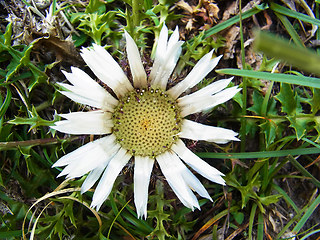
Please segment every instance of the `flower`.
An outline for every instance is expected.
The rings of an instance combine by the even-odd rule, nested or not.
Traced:
[[[168,183],[182,203],[193,211],[194,207],[200,209],[198,201],[193,191],[197,192],[202,197],[212,200],[205,188],[185,164],[211,181],[224,185],[223,173],[212,167],[202,160],[186,147],[181,138],[219,143],[223,144],[233,140],[238,141],[236,132],[223,128],[204,125],[184,118],[187,116],[213,107],[230,99],[240,90],[237,86],[226,88],[232,79],[219,80],[191,94],[182,96],[184,92],[199,83],[217,64],[222,56],[212,58],[213,50],[201,58],[184,80],[167,90],[168,80],[174,69],[178,60],[183,42],[179,40],[178,27],[168,40],[168,28],[164,25],[161,30],[159,37],[152,69],[148,78],[143,66],[137,46],[129,34],[125,31],[126,45],[126,50],[132,76],[132,84],[118,64],[103,47],[94,44],[92,48],[83,48],[81,54],[84,60],[98,78],[112,90],[114,94],[110,93],[80,69],[72,67],[72,73],[63,72],[66,77],[71,84],[58,83],[65,90],[60,92],[76,102],[90,106],[99,110],[84,112],[74,112],[60,115],[64,120],[56,122],[52,129],[69,134],[84,134],[107,135],[97,140],[92,141],[59,159],[52,167],[66,166],[58,177],[66,175],[68,179],[80,177],[89,173],[81,187],[81,193],[86,192],[98,181],[93,197],[91,206],[98,210],[111,192],[115,179],[132,157],[134,162],[134,200],[138,217],[147,217],[148,188],[151,173],[156,160]]]

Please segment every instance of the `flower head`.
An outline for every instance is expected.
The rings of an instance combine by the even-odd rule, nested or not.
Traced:
[[[80,69],[72,67],[72,73],[63,72],[71,84],[59,83],[66,91],[60,91],[66,96],[76,102],[90,106],[98,110],[86,112],[75,112],[59,115],[66,119],[55,123],[54,129],[69,134],[85,134],[106,135],[81,147],[59,159],[52,167],[66,166],[59,175],[74,178],[88,174],[81,188],[82,193],[87,191],[98,181],[91,206],[99,209],[110,193],[115,180],[118,175],[132,157],[134,163],[134,200],[138,216],[147,216],[147,210],[148,190],[150,177],[154,163],[158,163],[168,183],[182,203],[191,209],[200,208],[193,190],[201,196],[211,200],[207,191],[186,165],[213,182],[224,185],[223,173],[212,167],[193,153],[186,147],[181,138],[219,143],[226,143],[232,140],[237,141],[237,133],[227,129],[205,125],[186,119],[186,116],[211,108],[232,98],[240,89],[236,87],[226,88],[231,79],[217,81],[192,94],[181,96],[187,90],[199,83],[217,64],[222,56],[212,58],[212,51],[201,58],[186,78],[171,88],[167,89],[168,80],[174,69],[180,55],[183,42],[179,40],[178,27],[168,40],[168,30],[164,25],[159,37],[153,65],[150,75],[146,75],[136,44],[129,34],[125,31],[126,45],[126,50],[133,79],[131,83],[121,68],[108,52],[101,46],[95,45],[91,48],[82,49],[82,56],[84,60],[98,78],[104,83],[111,88],[114,94],[110,93]]]

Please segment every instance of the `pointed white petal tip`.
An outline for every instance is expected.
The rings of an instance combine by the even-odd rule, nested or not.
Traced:
[[[57,178],[67,175],[67,173],[66,173],[62,171],[63,172],[59,172],[61,173],[57,176]]]
[[[184,119],[182,125],[182,129],[180,133],[179,134],[181,138],[185,138],[195,140],[202,140],[210,142],[214,142],[220,144],[224,144],[229,142],[230,141],[239,141],[239,139],[235,137],[239,134],[232,130],[219,127],[215,127],[195,122],[190,120]]]
[[[125,74],[119,65],[110,54],[110,53],[101,46],[93,44],[93,49],[83,49],[81,55],[84,60],[96,76],[98,78],[113,90],[118,97],[123,96],[129,91],[134,90],[130,82]]]
[[[213,182],[223,185],[225,185],[225,181],[222,177],[224,176],[224,174],[215,168],[211,166],[206,162],[193,153],[190,149],[186,147],[182,140],[178,140],[173,146],[172,144],[172,150],[189,166],[204,177],[208,179]],[[203,190],[203,195],[205,195],[205,193]],[[210,196],[206,198],[210,199]]]
[[[91,50],[92,49],[96,51],[99,50],[104,50],[105,52],[105,50],[102,46],[98,45],[95,43],[93,43],[92,46],[92,48],[88,48]]]
[[[108,197],[113,187],[113,185],[116,179],[123,167],[127,164],[131,157],[131,155],[127,154],[127,151],[122,148],[120,148],[117,153],[116,153],[108,164],[108,165],[101,177],[94,193],[92,201],[92,206],[96,206],[97,209],[101,208],[100,207],[103,203]]]
[[[220,60],[223,56],[224,55],[220,55],[216,57],[211,59],[211,60],[215,60],[215,61],[219,62]]]
[[[99,211],[100,206],[98,209],[97,204],[95,204],[91,203],[90,208],[95,209],[93,210]]]
[[[89,190],[88,188],[88,190],[83,188],[83,186],[81,186],[81,188],[80,193],[83,194]]]
[[[126,40],[130,37],[131,37],[125,29],[124,28],[124,32]]]
[[[127,56],[131,72],[133,78],[133,82],[134,86],[139,88],[147,86],[147,76],[142,63],[138,48],[135,42],[131,36],[124,30],[126,41],[126,48]]]
[[[181,161],[177,155],[172,152],[167,151],[167,152],[157,156],[156,160],[159,164],[160,168],[172,190],[173,190],[176,195],[185,206],[193,210],[194,210],[194,207],[200,209],[199,203],[196,197],[191,189],[195,188],[201,192],[199,193],[205,193],[201,189],[203,187],[199,181],[186,167]]]
[[[163,33],[168,32],[168,29],[165,23],[164,22],[160,32],[165,32]]]
[[[136,208],[138,218],[142,217],[146,218],[147,212],[148,194],[148,190],[150,179],[150,177],[154,163],[154,160],[148,157],[143,157],[137,156],[135,157],[134,176],[134,201]]]
[[[61,71],[67,78],[68,73],[69,74],[71,73],[64,71],[66,70],[61,70]],[[73,68],[75,67],[71,67],[71,69]],[[56,83],[59,84],[59,82]]]

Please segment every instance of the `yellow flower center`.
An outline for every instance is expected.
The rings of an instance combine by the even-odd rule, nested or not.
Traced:
[[[121,146],[131,152],[131,154],[136,155],[154,157],[170,149],[172,145],[178,138],[177,134],[181,131],[181,121],[180,110],[175,100],[173,99],[163,91],[159,89],[155,89],[148,87],[150,88],[135,89],[134,91],[130,92],[120,99],[117,107],[116,107],[112,117],[114,125],[113,132]]]

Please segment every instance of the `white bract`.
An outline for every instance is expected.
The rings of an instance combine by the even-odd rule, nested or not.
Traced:
[[[77,112],[59,115],[67,120],[58,121],[52,128],[67,134],[85,134],[106,135],[99,139],[91,142],[64,156],[55,163],[53,167],[66,166],[58,176],[65,176],[69,179],[79,177],[88,174],[81,188],[81,193],[85,192],[98,182],[93,198],[91,206],[98,210],[111,192],[115,179],[131,158],[134,162],[134,200],[138,217],[147,217],[148,192],[150,177],[155,160],[157,162],[168,183],[182,203],[191,209],[200,208],[194,191],[203,197],[211,200],[210,195],[188,167],[194,170],[211,181],[224,185],[223,173],[212,167],[189,150],[183,142],[181,138],[219,143],[223,144],[232,140],[238,141],[236,132],[223,128],[204,125],[184,118],[188,115],[206,110],[231,99],[240,89],[236,87],[226,88],[232,78],[214,82],[194,93],[186,95],[185,91],[197,85],[217,64],[222,56],[212,58],[212,51],[201,58],[186,78],[168,90],[167,84],[180,55],[183,42],[179,40],[178,27],[168,40],[168,27],[163,26],[158,40],[153,67],[148,78],[143,66],[137,46],[129,34],[125,32],[127,54],[132,76],[132,84],[118,64],[103,47],[96,45],[90,48],[83,49],[81,54],[84,60],[98,78],[112,90],[114,94],[110,93],[79,68],[71,68],[71,73],[63,72],[68,80],[72,85],[64,83],[58,83],[64,89],[61,93],[76,102],[90,106],[97,110],[86,112]]]

